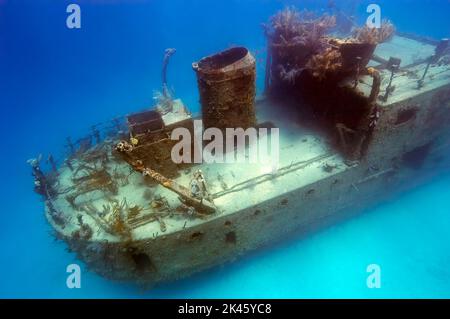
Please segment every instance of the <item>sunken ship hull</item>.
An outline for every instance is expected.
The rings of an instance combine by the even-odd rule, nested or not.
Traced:
[[[62,166],[37,184],[46,199],[46,216],[58,238],[63,239],[90,270],[110,279],[149,285],[179,279],[234,259],[250,251],[266,246],[290,235],[297,238],[360,213],[369,207],[422,183],[449,169],[450,147],[450,66],[435,64],[427,67],[426,81],[419,83],[421,73],[436,50],[432,44],[397,36],[390,42],[368,50],[375,53],[368,67],[369,59],[355,69],[326,70],[335,85],[333,92],[315,92],[329,99],[312,99],[307,93],[297,96],[302,87],[330,87],[322,78],[316,79],[313,71],[306,76],[295,74],[297,81],[283,79],[289,71],[274,65],[276,51],[269,54],[266,97],[255,99],[255,60],[245,48],[235,48],[204,59],[192,66],[197,73],[205,125],[224,131],[231,126],[278,128],[279,159],[275,170],[272,163],[175,163],[171,155],[175,142],[170,136],[177,127],[195,135],[195,121],[180,100],[170,100],[165,93],[156,111],[147,111],[126,117],[129,127],[87,149],[75,150]],[[330,94],[362,106],[358,117],[343,104],[338,110],[330,108]],[[392,67],[392,56],[400,58],[405,67]],[[197,151],[193,141],[185,156],[193,157]],[[279,98],[279,92],[292,98],[289,102]],[[313,112],[302,112],[306,105],[313,106]],[[342,118],[350,118],[356,122],[341,123]],[[245,152],[255,145],[234,151]],[[326,55],[335,57],[335,52],[326,51]],[[39,177],[38,168],[34,167],[35,176]]]
[[[432,129],[435,134],[431,135],[425,134],[419,139],[411,141],[411,133],[422,120],[416,120],[398,129],[396,133],[401,136],[387,140],[384,132],[389,131],[387,127],[380,126],[376,137],[379,141],[371,159],[352,167],[339,168],[334,172],[324,173],[320,180],[309,181],[293,189],[256,203],[249,203],[248,207],[226,213],[194,226],[188,226],[169,234],[157,231],[140,240],[112,242],[97,242],[90,240],[73,239],[73,235],[63,231],[58,232],[58,237],[65,240],[71,249],[78,253],[78,257],[86,263],[89,269],[107,278],[116,280],[131,281],[142,284],[149,284],[180,279],[201,271],[233,260],[249,251],[274,243],[289,236],[301,237],[362,212],[367,208],[382,201],[393,198],[401,192],[412,188],[425,182],[448,168],[442,167],[443,158],[448,159],[450,153],[449,134],[448,128],[439,134],[435,127],[424,125],[424,133]],[[284,183],[283,179],[300,179],[296,172],[307,166],[320,171],[342,161],[334,154],[326,154],[288,167],[277,182]],[[435,96],[440,96],[440,92],[431,92],[423,97],[425,111]],[[397,115],[397,111],[392,110],[385,113],[387,123]],[[247,192],[258,192],[258,188],[249,183]],[[390,152],[387,158],[387,148],[393,148],[396,152]],[[450,85],[444,89],[450,95]],[[54,223],[51,216],[47,214],[50,223]],[[270,178],[265,183],[274,183]],[[264,187],[264,181],[259,186]]]

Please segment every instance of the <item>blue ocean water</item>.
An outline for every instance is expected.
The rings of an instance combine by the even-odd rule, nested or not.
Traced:
[[[432,183],[420,187],[388,203],[382,204],[359,216],[300,240],[291,240],[245,257],[239,261],[151,291],[141,291],[135,286],[111,282],[85,270],[82,277],[82,289],[66,288],[66,266],[77,261],[74,254],[66,252],[64,243],[54,241],[43,213],[43,204],[33,190],[31,172],[26,160],[40,153],[61,156],[66,136],[82,136],[96,123],[151,106],[153,90],[160,87],[161,60],[165,48],[176,47],[177,51],[170,63],[168,75],[170,84],[193,112],[199,111],[197,87],[191,63],[204,56],[234,45],[245,45],[256,55],[258,63],[258,92],[262,90],[265,53],[265,41],[261,26],[272,14],[288,5],[317,10],[326,9],[327,1],[300,0],[296,1],[254,0],[68,0],[0,0],[0,110],[3,121],[1,126],[0,189],[2,204],[0,215],[0,298],[18,297],[71,298],[95,297],[104,298],[240,297],[293,298],[299,297],[326,298],[350,297],[363,298],[406,297],[450,297],[450,176],[441,176]],[[364,22],[368,3],[380,4],[383,15],[393,21],[399,30],[439,38],[450,35],[450,0],[352,1],[334,1],[344,9],[355,5],[359,21]],[[72,31],[66,27],[66,6],[71,3],[79,4],[82,11],[82,29]],[[382,272],[382,288],[367,289],[367,264],[380,264]]]

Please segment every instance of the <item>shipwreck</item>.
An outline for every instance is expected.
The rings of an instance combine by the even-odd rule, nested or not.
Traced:
[[[267,54],[264,95],[256,96],[256,60],[246,47],[234,47],[201,59],[191,65],[197,76],[202,115],[194,117],[180,99],[175,99],[167,84],[165,71],[176,50],[166,49],[163,65],[161,93],[157,94],[154,107],[94,127],[88,137],[67,140],[67,157],[58,163],[49,157],[50,169],[44,170],[41,157],[31,160],[35,191],[44,197],[45,214],[57,237],[63,240],[91,270],[110,279],[148,284],[178,279],[231,260],[246,252],[263,246],[291,234],[305,234],[361,212],[365,208],[425,181],[446,169],[450,154],[450,74],[448,40],[435,41],[408,36],[397,31],[391,22],[385,21],[380,28],[354,27],[352,33],[344,37],[335,36],[336,17],[327,15],[319,16],[289,8],[274,15],[263,30],[267,38]],[[199,150],[194,143],[182,152],[193,161],[173,162],[171,153],[177,141],[171,138],[173,131],[181,128],[195,134],[194,121],[202,121],[203,129],[216,128],[224,132],[229,128],[279,128],[279,161],[275,170],[262,163],[196,163],[193,159]],[[228,152],[246,152],[248,145]]]

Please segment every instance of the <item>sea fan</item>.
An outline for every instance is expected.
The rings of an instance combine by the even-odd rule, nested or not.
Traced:
[[[271,42],[275,46],[280,46],[291,47],[300,46],[308,48],[311,51],[316,51],[324,46],[324,37],[329,30],[335,26],[336,20],[334,16],[323,15],[323,16],[317,18],[312,12],[305,10],[301,12],[292,7],[289,7],[279,12],[270,19],[270,24],[265,26],[266,34]]]
[[[358,41],[364,43],[377,44],[382,43],[388,41],[392,38],[395,33],[395,28],[393,24],[388,20],[384,20],[379,28],[371,27],[367,25],[361,28],[356,28],[353,32],[353,37]]]

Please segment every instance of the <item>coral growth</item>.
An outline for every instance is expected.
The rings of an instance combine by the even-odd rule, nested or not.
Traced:
[[[329,47],[324,50],[320,53],[314,55],[307,63],[307,67],[317,79],[322,80],[328,77],[328,75],[340,73],[344,76],[353,75],[357,77],[370,61],[377,44],[387,41],[392,37],[395,31],[393,24],[386,20],[382,24],[380,28],[371,28],[366,25],[363,27],[355,29],[352,38],[342,40],[338,39],[329,39]]]
[[[127,222],[127,212],[129,207],[125,197],[121,202],[116,201],[112,201],[109,205],[104,206],[104,210],[108,211],[110,213],[104,218],[109,227],[111,232],[112,233],[126,239],[131,239],[131,229]]]
[[[117,214],[118,215],[114,215],[114,217],[111,222],[111,227],[114,233],[125,238],[129,238],[131,237],[131,233],[129,228],[126,223],[122,218],[121,215]]]
[[[323,53],[313,56],[308,63],[307,67],[311,72],[314,77],[320,80],[324,79],[331,73],[336,73],[341,69],[342,65],[341,53],[337,49],[327,48]]]
[[[393,24],[388,20],[384,20],[379,28],[370,27],[366,24],[365,26],[360,28],[356,28],[353,33],[353,38],[362,43],[379,44],[390,40],[393,36],[395,32],[395,28]]]
[[[59,193],[55,190],[55,185],[57,181],[58,172],[53,172],[46,174],[41,170],[40,163],[42,159],[42,155],[40,155],[36,158],[30,159],[26,162],[31,165],[32,171],[32,175],[34,178],[34,191],[39,194],[42,195],[45,200],[50,199]]]
[[[56,209],[55,205],[53,204],[52,200],[48,199],[46,202],[46,205],[48,209],[48,212],[50,216],[56,225],[58,225],[62,228],[64,229],[66,225],[67,221],[66,218],[62,212]]]
[[[335,26],[336,20],[334,16],[324,15],[320,17],[315,17],[314,13],[307,11],[299,11],[292,7],[289,7],[279,12],[270,19],[270,26],[265,25],[266,33],[273,46],[300,47],[307,50],[311,53],[317,53],[326,43],[325,35],[327,31]]]
[[[317,79],[324,80],[330,76],[334,82],[346,77],[357,77],[365,68],[373,55],[377,44],[387,41],[395,34],[395,26],[387,20],[383,21],[379,28],[371,28],[367,25],[353,30],[353,37],[342,39],[327,36],[327,32],[336,26],[336,17],[328,15],[316,16],[310,11],[299,11],[292,7],[289,7],[271,17],[270,22],[264,26],[266,36],[268,40],[268,59],[265,84],[266,89],[277,95],[284,96],[285,91],[294,88],[299,79],[306,70]]]
[[[128,207],[127,212],[127,220],[135,218],[143,211],[143,207],[139,206],[140,205],[136,205],[134,206]]]
[[[85,224],[81,224],[79,229],[72,232],[72,237],[76,239],[89,240],[93,235],[93,231],[91,227],[89,225]]]
[[[311,57],[322,52],[329,46],[326,34],[329,30],[335,26],[336,20],[334,16],[325,15],[317,17],[311,11],[299,11],[292,7],[289,7],[271,17],[269,24],[264,25],[265,33],[268,39],[269,45],[269,54],[271,58],[271,79],[272,85],[278,81],[293,85],[304,70],[307,63]]]
[[[76,190],[71,194],[66,196],[66,199],[72,207],[76,207],[75,202],[76,198],[82,195],[95,191],[100,191],[111,194],[115,195],[118,191],[118,187],[117,183],[106,170],[88,170],[88,174],[84,176],[73,179],[74,186],[72,187]]]
[[[108,151],[104,144],[102,144],[102,146],[97,147],[84,153],[80,155],[79,154],[79,159],[82,163],[88,165],[86,164],[93,165],[95,168],[100,167],[106,167],[106,166],[110,159],[109,158]]]

